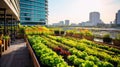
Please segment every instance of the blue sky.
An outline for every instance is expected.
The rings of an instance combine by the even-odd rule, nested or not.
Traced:
[[[110,21],[114,21],[115,17],[115,13],[120,9],[120,0],[48,0],[49,10],[49,14],[48,21],[49,19],[49,24],[56,23],[62,20],[66,20],[67,19],[71,21],[71,23],[79,23],[84,21],[88,21],[89,19],[89,14],[90,12],[94,12],[95,11],[100,12],[101,16],[101,21],[102,19],[105,23],[109,23]]]

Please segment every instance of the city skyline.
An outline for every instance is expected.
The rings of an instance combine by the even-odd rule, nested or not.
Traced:
[[[74,0],[76,1],[72,0],[56,0],[58,1],[53,0],[49,0],[49,14],[48,21],[49,19],[48,23],[50,24],[58,22],[62,20],[68,19],[73,23],[79,23],[84,21],[88,21],[89,19],[89,13],[91,12],[95,12],[93,11],[98,12],[101,14],[101,18],[100,19],[104,21],[102,22],[109,23],[110,21],[114,21],[115,19],[115,14],[116,14],[119,9],[120,11],[120,0],[89,0],[91,1],[85,0]]]

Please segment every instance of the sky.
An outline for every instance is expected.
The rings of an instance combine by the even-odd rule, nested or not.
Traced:
[[[56,23],[60,22],[58,21],[70,20],[70,23],[76,23],[76,24],[78,23],[85,22],[89,20],[89,13],[92,12],[99,12],[100,14],[101,20],[105,23],[109,23],[110,21],[114,21],[115,17],[115,15],[118,11],[119,9],[120,11],[120,0],[48,0],[48,12],[49,10],[48,15],[49,13],[48,18],[48,24]]]

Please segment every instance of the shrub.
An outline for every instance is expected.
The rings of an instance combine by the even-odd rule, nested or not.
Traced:
[[[112,37],[111,39],[109,34],[105,34],[103,37],[103,42],[107,43],[111,43],[112,39]]]
[[[89,61],[88,60],[86,61],[83,63],[82,63],[81,67],[98,67],[93,63],[95,62]],[[79,65],[79,67],[80,67],[80,66]]]
[[[118,34],[115,38],[115,40],[120,40],[120,34]]]
[[[10,36],[6,35],[2,37],[4,38],[2,39],[6,39],[5,40],[10,38]]]

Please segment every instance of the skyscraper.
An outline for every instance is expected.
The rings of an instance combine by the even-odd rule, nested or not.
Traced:
[[[64,21],[59,21],[59,26],[63,26],[64,25]]]
[[[120,25],[120,9],[117,14],[116,12],[116,16],[115,23],[119,25]]]
[[[70,21],[69,20],[65,20],[65,24],[67,27],[70,23]]]
[[[21,24],[26,25],[38,25],[38,24],[42,25],[46,25],[48,21],[47,16],[48,18],[48,0],[20,0],[20,7],[21,11],[20,14],[21,14],[20,18],[21,20]]]
[[[100,18],[100,13],[98,12],[91,12],[89,16],[89,22],[93,24],[93,25],[97,25],[99,23],[103,23]]]

